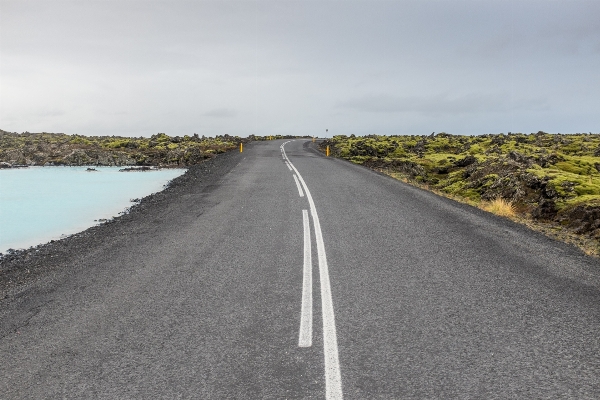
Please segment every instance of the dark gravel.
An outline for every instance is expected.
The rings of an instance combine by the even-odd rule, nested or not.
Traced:
[[[77,259],[99,248],[114,246],[128,236],[133,235],[164,209],[167,204],[189,193],[206,191],[235,166],[241,158],[241,154],[234,150],[217,156],[198,165],[192,166],[182,175],[172,180],[163,191],[146,196],[121,215],[84,231],[61,239],[26,249],[13,251],[0,255],[0,311],[4,307],[11,297],[24,290],[33,282],[44,276],[55,273],[59,269],[64,269],[75,263]]]

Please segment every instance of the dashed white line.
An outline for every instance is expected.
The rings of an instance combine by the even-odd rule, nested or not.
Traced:
[[[312,308],[312,256],[311,245],[310,226],[308,212],[307,210],[302,210],[303,217],[304,237],[304,251],[303,274],[303,284],[302,299],[301,318],[298,347],[308,347],[312,346]]]
[[[287,161],[285,161],[286,165],[291,172],[292,170],[292,168],[290,164],[289,165],[289,161],[285,160]]]
[[[304,193],[301,186],[300,182],[299,182],[297,177],[294,173],[293,177],[295,181],[299,194],[300,197],[304,197]]]
[[[321,286],[322,313],[323,325],[323,334],[325,366],[326,399],[331,400],[343,399],[337,340],[333,305],[326,253],[318,215],[312,196],[304,180],[301,175],[285,153],[284,147],[289,141],[282,144],[281,147],[285,159],[293,169],[302,185],[310,206],[314,229],[317,248],[319,267],[319,274]]]

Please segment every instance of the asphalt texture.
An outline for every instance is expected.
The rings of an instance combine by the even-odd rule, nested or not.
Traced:
[[[0,259],[0,398],[199,399],[325,398],[323,324],[315,234],[312,238],[313,290],[313,346],[298,348],[303,276],[303,210],[310,210],[306,197],[300,197],[295,181],[279,150],[285,140],[249,143],[242,153],[227,153],[189,171],[165,191],[141,201],[130,213],[67,239]],[[408,185],[346,161],[324,157],[310,140],[295,140],[285,144],[286,154],[309,187],[319,216],[329,269],[343,394],[345,399],[459,398],[463,399],[600,398],[600,262],[571,247],[498,217]]]

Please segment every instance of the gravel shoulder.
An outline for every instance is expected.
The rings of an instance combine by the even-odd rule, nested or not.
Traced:
[[[149,195],[130,208],[128,212],[99,225],[94,226],[84,231],[59,240],[3,255],[0,259],[0,317],[4,316],[10,304],[24,297],[33,286],[45,286],[78,264],[78,260],[99,250],[120,247],[138,233],[154,229],[161,229],[161,225],[156,222],[161,220],[161,216],[168,212],[170,207],[183,201],[191,195],[210,191],[213,186],[241,160],[243,154],[233,151],[217,156],[201,164],[189,167],[187,172],[171,181],[163,191]],[[195,201],[194,206],[199,207],[203,206]]]

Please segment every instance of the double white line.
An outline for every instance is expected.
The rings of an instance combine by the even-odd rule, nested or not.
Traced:
[[[323,330],[326,394],[326,399],[343,399],[342,391],[334,313],[326,253],[318,215],[312,196],[303,178],[296,168],[286,155],[284,147],[289,141],[280,145],[282,157],[295,173],[305,193],[309,203],[313,223],[317,249],[321,290]],[[304,233],[304,263],[303,292],[299,347],[308,347],[312,346],[312,272],[310,231],[307,211],[303,209]]]
[[[310,227],[308,212],[307,210],[302,210],[303,215],[304,251],[303,274],[303,287],[302,296],[301,319],[298,346],[301,347],[312,347],[312,259]]]

